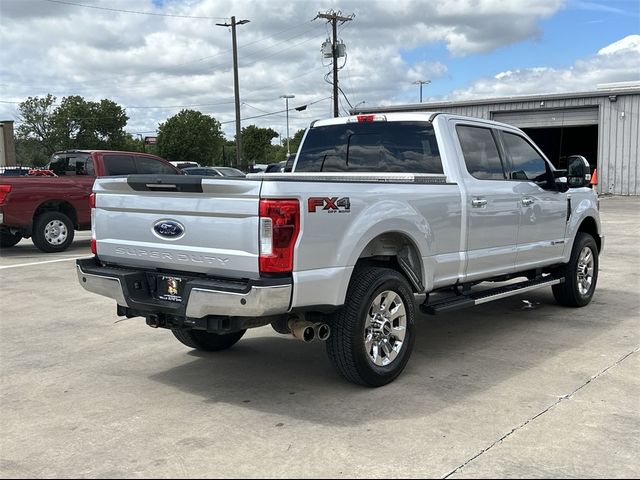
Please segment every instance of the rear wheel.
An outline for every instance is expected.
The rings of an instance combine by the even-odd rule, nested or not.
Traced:
[[[9,248],[15,246],[22,239],[22,235],[20,233],[14,234],[7,232],[0,232],[0,248]]]
[[[74,227],[72,222],[67,215],[58,211],[49,211],[41,214],[35,219],[32,236],[32,240],[35,246],[40,250],[47,253],[58,252],[66,250],[72,242],[74,237]]]
[[[394,380],[404,369],[409,359],[414,343],[414,327],[415,321],[413,293],[406,279],[397,271],[385,268],[366,268],[355,272],[348,290],[344,307],[335,314],[331,325],[332,333],[326,345],[328,355],[338,372],[351,382],[372,387],[382,386]]]
[[[199,330],[172,329],[173,334],[180,342],[189,347],[194,349],[213,352],[214,351],[219,351],[228,349],[240,340],[247,330],[243,330],[227,334],[217,334]]]
[[[560,305],[571,307],[581,307],[587,305],[591,300],[595,290],[598,276],[598,251],[596,243],[592,236],[582,232],[578,232],[574,244],[571,257],[569,263],[564,266],[562,273],[565,279],[564,283],[552,286],[553,296]]]

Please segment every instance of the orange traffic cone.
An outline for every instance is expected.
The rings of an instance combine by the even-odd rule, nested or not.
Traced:
[[[590,185],[596,185],[598,184],[597,175],[597,169],[598,168],[594,169],[592,176],[591,175]]]

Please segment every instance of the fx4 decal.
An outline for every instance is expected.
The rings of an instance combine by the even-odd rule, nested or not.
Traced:
[[[317,208],[321,208],[324,211],[331,213],[339,212],[340,213],[346,213],[350,212],[350,201],[349,197],[310,197],[308,200],[308,211],[312,213],[316,212]]]

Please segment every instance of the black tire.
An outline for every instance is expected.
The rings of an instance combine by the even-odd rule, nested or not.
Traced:
[[[58,211],[51,211],[40,214],[35,220],[32,235],[32,243],[40,250],[47,253],[60,252],[66,250],[72,243],[74,236],[74,225],[67,215]]]
[[[207,351],[211,352],[225,350],[231,347],[241,339],[247,330],[239,330],[241,331],[221,335],[199,330],[172,329],[174,336],[183,344],[193,349]]]
[[[9,248],[14,246],[22,240],[22,236],[20,233],[14,234],[7,232],[2,232],[0,235],[0,248]]]
[[[564,266],[561,272],[565,279],[564,283],[559,284],[552,286],[553,295],[557,302],[561,305],[569,307],[583,307],[590,303],[595,290],[598,276],[598,249],[594,238],[590,235],[582,232],[578,232],[572,249],[572,253],[569,263]],[[585,253],[591,255],[592,263],[592,268],[589,273],[589,261],[584,258]],[[587,282],[589,274],[591,277],[591,282]],[[583,280],[578,280],[580,276]]]
[[[409,359],[415,339],[415,310],[413,293],[407,280],[399,273],[393,269],[368,267],[355,271],[347,292],[345,305],[333,317],[331,323],[332,333],[326,343],[327,354],[338,372],[348,380],[354,383],[371,387],[377,387],[390,383],[403,371]],[[404,315],[392,321],[387,344],[397,346],[399,338],[390,333],[396,322],[404,322],[404,337],[395,357],[386,365],[378,365],[378,360],[383,362],[390,359],[379,345],[384,345],[385,326],[378,325],[377,331],[371,322],[374,304],[374,300],[381,296],[379,312],[384,312],[383,306],[390,297],[383,297],[386,292],[394,294],[403,302]],[[365,333],[373,345],[368,349],[365,342]],[[382,335],[383,341],[375,341],[374,332]],[[391,312],[388,317],[381,319],[387,326]],[[391,300],[391,306],[398,305],[397,300]]]

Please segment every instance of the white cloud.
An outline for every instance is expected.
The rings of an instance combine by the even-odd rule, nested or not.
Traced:
[[[630,81],[640,81],[640,35],[630,35],[601,49],[596,54],[586,59],[577,60],[573,65],[563,69],[543,67],[503,71],[493,77],[476,80],[470,87],[454,91],[446,98],[457,100],[480,98],[490,98],[534,94],[588,91],[596,90],[597,84]]]
[[[442,42],[454,57],[489,51],[541,35],[537,24],[563,8],[564,0],[451,0],[447,1],[397,0],[391,5],[386,1],[327,0],[317,5],[304,1],[282,0],[263,1],[237,0],[233,2],[218,0],[168,1],[159,6],[151,0],[84,0],[79,3],[113,10],[104,10],[38,0],[0,0],[0,56],[2,93],[0,100],[19,102],[29,96],[43,96],[50,92],[59,97],[79,94],[90,100],[109,98],[128,108],[130,132],[152,131],[169,116],[178,113],[180,105],[201,105],[192,107],[223,121],[226,137],[234,138],[233,80],[230,30],[216,25],[234,16],[252,21],[237,28],[242,118],[285,109],[282,94],[296,94],[289,107],[315,102],[331,95],[331,86],[323,80],[329,69],[321,64],[320,45],[329,34],[325,20],[312,20],[318,12],[332,8],[355,14],[355,19],[339,27],[339,36],[347,44],[348,60],[340,75],[340,86],[353,104],[366,99],[368,105],[387,103],[403,96],[417,79],[439,79],[447,74],[446,64],[421,59],[411,64],[404,58],[407,51]],[[290,111],[291,132],[306,127],[311,120],[331,115],[331,102],[325,99],[300,112]],[[285,132],[285,114],[281,114],[245,120],[242,125],[254,124]],[[167,14],[216,17],[208,20],[142,15],[114,11],[119,9]],[[16,117],[16,104],[0,103],[0,117]]]

